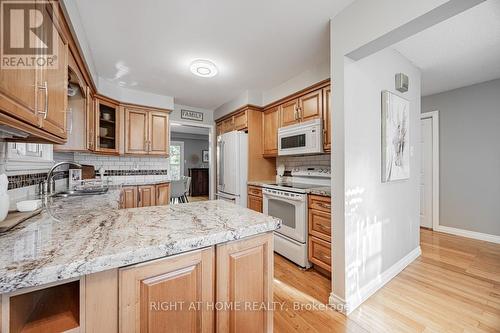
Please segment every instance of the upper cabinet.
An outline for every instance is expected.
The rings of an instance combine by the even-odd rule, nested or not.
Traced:
[[[323,141],[324,149],[327,153],[331,151],[331,137],[332,133],[331,128],[331,86],[327,86],[329,87],[323,88],[323,124],[324,139]]]
[[[98,96],[95,103],[95,126],[96,130],[95,151],[110,154],[119,154],[120,148],[120,122],[121,114],[119,105],[114,101]]]
[[[278,150],[277,133],[279,125],[279,108],[280,107],[276,106],[269,109],[266,109],[263,114],[263,156],[276,156]]]
[[[21,131],[28,135],[21,136],[27,141],[35,141],[57,143],[64,143],[67,136],[66,127],[67,93],[68,37],[63,30],[62,17],[57,4],[51,3],[40,3],[38,8],[47,20],[51,22],[53,46],[58,48],[53,52],[58,62],[53,66],[39,67],[9,67],[1,66],[0,71],[0,123]],[[11,36],[11,43],[17,41],[21,43],[24,39],[24,29],[17,29],[15,34]],[[40,46],[33,56],[47,59],[51,56],[43,55]]]
[[[319,89],[302,96],[299,99],[299,108],[298,112],[300,121],[307,121],[323,117],[322,116],[322,111],[323,107],[322,100],[323,99],[322,94],[322,89]]]
[[[150,111],[148,115],[149,121],[148,133],[149,135],[149,147],[148,154],[153,155],[158,155],[169,156],[169,116],[168,112]]]
[[[295,124],[299,122],[300,122],[299,109],[299,102],[296,98],[292,100],[284,103],[279,106],[281,111],[281,122],[279,127],[283,127]]]
[[[217,121],[216,127],[217,135],[218,135],[235,130],[241,130],[246,131],[248,128],[248,123],[249,115],[248,110],[242,110],[230,115],[229,117],[224,118],[221,120]]]
[[[42,128],[48,132],[62,138],[66,139],[67,135],[66,128],[66,123],[68,96],[67,97],[68,87],[68,43],[67,39],[63,34],[57,21],[53,21],[54,28],[53,33],[57,40],[56,44],[58,48],[57,57],[58,64],[53,68],[48,68],[41,72],[41,78],[40,83],[45,94],[43,102],[38,107],[44,106],[45,110],[41,112],[43,119]]]
[[[156,155],[168,156],[169,152],[169,117],[168,112],[151,110],[146,108],[139,108],[125,107],[125,154]]]

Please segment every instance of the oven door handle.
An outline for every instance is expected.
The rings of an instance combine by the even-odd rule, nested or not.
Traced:
[[[265,197],[263,198],[268,197],[277,199],[281,199],[283,201],[289,200],[292,201],[304,202],[305,200],[306,199],[295,197],[285,197],[268,193],[264,192],[263,196]]]

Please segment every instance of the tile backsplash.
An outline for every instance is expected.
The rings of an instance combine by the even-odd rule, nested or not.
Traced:
[[[276,159],[276,166],[283,164],[285,165],[285,170],[289,172],[291,168],[299,166],[326,166],[330,167],[331,163],[331,155],[323,154],[325,155],[296,156],[278,156]]]
[[[96,171],[102,166],[106,171],[131,171],[130,175],[135,174],[134,171],[136,171],[140,174],[149,174],[147,171],[154,172],[151,174],[164,174],[168,168],[168,158],[162,157],[147,157],[125,156],[107,156],[84,153],[74,153],[74,161],[81,164],[93,165]],[[121,174],[125,175],[126,173]],[[146,173],[144,173],[146,169]]]

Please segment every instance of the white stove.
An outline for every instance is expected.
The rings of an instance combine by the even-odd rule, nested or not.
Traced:
[[[281,181],[275,183],[263,185],[263,212],[268,215],[280,218],[282,222],[281,228],[274,232],[274,250],[278,253],[299,265],[305,268],[311,267],[307,254],[308,248],[307,239],[308,227],[307,223],[308,219],[307,196],[308,190],[317,187],[331,186],[331,173],[330,168],[320,167],[296,167],[291,170],[291,177],[282,177]]]

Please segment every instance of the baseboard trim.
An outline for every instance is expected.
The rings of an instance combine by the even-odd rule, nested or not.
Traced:
[[[330,294],[329,303],[332,308],[346,315],[348,315],[392,279],[417,258],[421,255],[421,250],[420,245],[388,269],[382,273],[368,284],[362,288],[356,293],[351,296],[347,301],[340,297],[332,293]]]
[[[436,231],[455,235],[474,239],[484,241],[500,244],[500,236],[488,234],[472,231],[445,226],[440,225],[433,229]]]
[[[331,291],[329,298],[329,306],[333,309],[337,311],[346,315],[347,315],[347,311],[346,310],[347,306],[346,301],[342,298],[336,295],[332,292]]]

